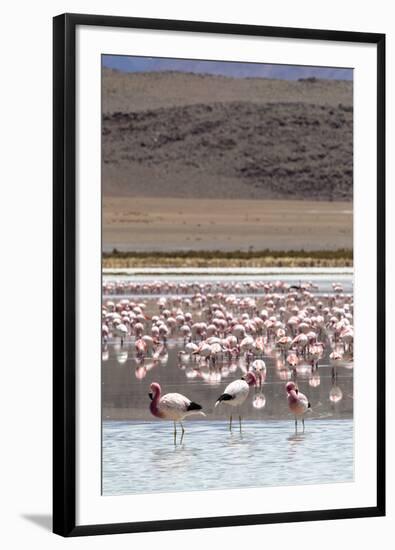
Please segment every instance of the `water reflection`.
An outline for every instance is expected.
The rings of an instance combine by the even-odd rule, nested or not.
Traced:
[[[333,385],[331,389],[329,394],[329,398],[332,403],[337,403],[342,400],[343,396],[343,393],[340,387],[336,385]]]
[[[102,360],[103,362],[108,361],[109,357],[109,350],[107,345],[104,345],[102,349]]]
[[[343,393],[341,388],[339,387],[338,382],[338,368],[339,367],[336,366],[332,367],[332,385],[331,389],[329,393],[329,398],[332,403],[338,403],[342,400],[343,396]]]
[[[253,400],[253,407],[257,409],[261,409],[265,407],[266,403],[266,398],[264,394],[262,393],[258,393],[260,394],[256,394]]]
[[[321,381],[320,376],[318,369],[312,374],[312,375],[309,379],[309,385],[314,388],[318,387],[319,386]]]
[[[116,354],[116,359],[118,363],[122,365],[122,364],[126,363],[126,362],[128,358],[128,352],[125,350],[119,350]]]
[[[155,381],[161,384],[164,393],[176,391],[189,396],[193,400],[203,405],[205,411],[211,414],[217,395],[229,382],[242,377],[253,364],[262,370],[256,372],[261,375],[260,384],[254,391],[250,389],[250,395],[243,407],[242,418],[258,419],[263,418],[293,418],[289,415],[286,399],[285,384],[290,380],[296,381],[301,392],[308,396],[313,409],[312,418],[319,417],[326,414],[352,415],[353,399],[353,370],[345,366],[331,366],[325,353],[317,367],[303,361],[294,369],[288,367],[284,361],[275,357],[264,355],[250,364],[245,357],[223,358],[214,365],[195,355],[179,354],[183,347],[182,341],[168,339],[168,345],[155,358],[136,355],[131,343],[120,347],[111,342],[104,345],[102,350],[103,402],[105,417],[125,419],[151,418],[148,408],[147,394],[150,383]],[[220,409],[213,412],[215,419],[227,417]],[[123,403],[122,407],[114,407],[114,400]],[[336,404],[336,410],[330,407]]]

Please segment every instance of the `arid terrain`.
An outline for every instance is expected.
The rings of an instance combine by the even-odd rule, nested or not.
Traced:
[[[299,81],[280,80],[261,78],[237,78],[180,72],[127,73],[102,67],[102,96],[103,114],[110,114],[116,112],[137,112],[205,103],[225,103],[239,101],[253,102],[258,104],[275,103],[289,103],[300,102],[308,104],[337,106],[341,104],[348,106],[352,105],[352,81],[346,81],[306,79]]]
[[[103,230],[104,251],[118,250],[149,251],[221,250],[225,251],[238,250],[288,250],[292,249],[317,250],[328,250],[340,248],[352,248],[352,203],[347,202],[303,201],[269,201],[167,198],[135,197],[104,197]]]
[[[330,250],[352,247],[352,194],[353,184],[352,129],[353,125],[352,82],[308,79],[300,81],[289,81],[254,78],[235,78],[174,72],[131,74],[103,68],[102,173],[103,208],[103,249],[108,252],[114,248],[131,251],[289,249]]]

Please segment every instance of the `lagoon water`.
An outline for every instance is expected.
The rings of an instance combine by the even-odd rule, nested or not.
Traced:
[[[156,361],[136,357],[133,338],[128,338],[121,347],[119,340],[111,339],[102,348],[102,405],[103,417],[102,440],[102,495],[119,495],[162,492],[350,482],[353,478],[353,362],[346,362],[334,368],[329,359],[331,348],[327,347],[317,369],[313,370],[309,362],[302,362],[292,374],[283,357],[273,349],[267,349],[262,357],[266,363],[267,375],[263,387],[254,389],[242,407],[243,429],[240,434],[235,410],[233,433],[228,430],[229,410],[224,406],[214,408],[215,401],[229,382],[242,376],[248,366],[243,356],[215,366],[203,365],[195,358],[181,355],[184,345],[181,337],[168,338],[166,354]],[[149,387],[152,381],[160,382],[164,393],[179,392],[202,405],[208,417],[185,419],[186,433],[181,443],[178,431],[176,446],[173,439],[173,424],[155,419],[149,412]],[[291,376],[295,377],[301,391],[307,395],[312,405],[312,412],[307,415],[305,433],[295,433],[293,417],[288,411],[285,384]],[[344,276],[337,279],[326,274],[315,280],[319,286],[315,294],[330,292],[333,280],[340,280],[347,294],[352,294],[352,276]],[[102,301],[128,298],[146,302],[149,315],[157,309],[157,297],[150,295],[115,296],[106,294]],[[156,275],[133,278],[136,282],[162,278]],[[104,282],[120,278],[105,276]],[[194,275],[201,283],[207,277]],[[199,318],[200,312],[193,309],[193,316]],[[189,278],[174,276],[177,281]],[[303,281],[314,278],[301,276]]]
[[[259,487],[270,486],[349,482],[353,481],[353,423],[351,419],[326,419],[306,420],[306,432],[295,434],[293,420],[267,421],[244,421],[242,435],[236,423],[231,434],[225,421],[186,421],[183,442],[179,444],[180,434],[176,434],[178,444],[174,445],[172,423],[156,421],[149,422],[105,421],[103,425],[103,495],[123,495],[137,493],[165,492]]]
[[[237,282],[242,283],[246,281],[254,282],[259,281],[269,282],[280,279],[291,285],[297,285],[307,281],[311,281],[320,287],[314,292],[318,294],[332,292],[332,283],[342,283],[345,293],[351,293],[353,289],[353,278],[349,268],[339,269],[323,268],[317,272],[304,273],[303,269],[281,268],[271,273],[269,269],[259,268],[211,268],[203,269],[195,268],[185,272],[177,272],[177,270],[141,268],[135,270],[125,269],[126,273],[118,275],[103,273],[103,284],[120,282],[142,284],[163,280],[175,283],[211,283],[215,286],[216,282]],[[111,292],[112,298],[125,298],[124,294],[115,292]],[[136,274],[131,272],[136,270]]]
[[[203,381],[191,361],[180,363],[177,358],[179,343],[171,342],[167,363],[153,366],[152,361],[136,362],[129,345],[122,351],[111,348],[108,358],[103,364],[103,428],[102,432],[103,452],[102,487],[103,495],[120,495],[124,494],[308,484],[353,481],[353,370],[350,365],[334,368],[324,363],[313,373],[308,365],[299,370],[297,378],[299,386],[312,402],[312,412],[306,416],[305,433],[295,433],[294,419],[288,410],[283,378],[284,370],[277,368],[275,358],[265,356],[267,375],[263,388],[252,390],[241,411],[243,416],[242,433],[240,434],[236,411],[234,411],[232,434],[228,429],[229,409],[225,406],[214,408],[215,401],[228,383],[242,375],[242,359],[230,367],[215,368]],[[192,417],[184,422],[186,432],[182,441],[179,427],[175,446],[173,435],[173,423],[154,419],[149,412],[149,386],[152,381],[159,381],[164,392],[178,391],[201,403],[207,414],[207,418]]]

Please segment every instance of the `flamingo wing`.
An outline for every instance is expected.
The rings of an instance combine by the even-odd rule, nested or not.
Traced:
[[[234,406],[241,405],[245,400],[248,395],[249,391],[249,387],[246,381],[240,379],[232,382],[226,387],[223,394],[217,399],[216,405],[224,401]]]
[[[226,387],[224,393],[228,394],[234,397],[242,393],[248,392],[249,388],[248,384],[243,380],[239,379],[232,382],[228,385]]]
[[[163,418],[176,421],[181,420],[186,416],[193,414],[198,414],[205,416],[201,409],[202,409],[201,405],[193,402],[189,399],[181,394],[177,393],[169,393],[162,397],[159,402],[159,410]]]
[[[298,393],[298,399],[303,406],[307,409],[311,408],[311,406],[309,401],[307,397],[303,394],[299,392]]]
[[[186,413],[191,402],[190,400],[181,394],[177,393],[169,393],[161,397],[159,405],[160,409],[164,412],[169,411],[177,411],[181,413]]]

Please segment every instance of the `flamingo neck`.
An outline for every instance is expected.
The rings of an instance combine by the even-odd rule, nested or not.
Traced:
[[[296,391],[294,390],[292,390],[288,392],[288,396],[291,402],[297,402],[298,400],[298,395]]]
[[[159,417],[161,416],[159,410],[159,406],[158,408],[161,392],[160,387],[159,387],[155,389],[155,390],[153,398],[150,404],[150,410],[153,415]]]

